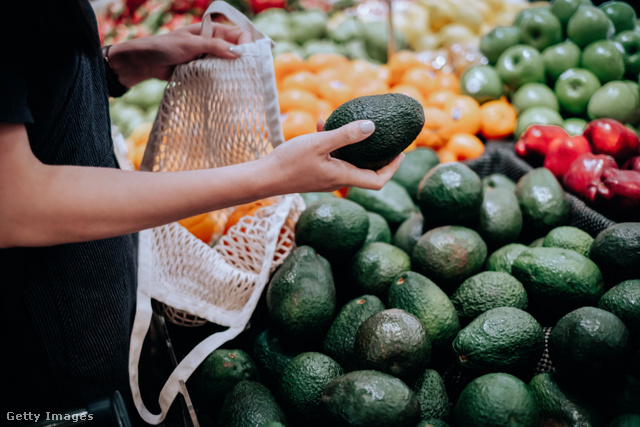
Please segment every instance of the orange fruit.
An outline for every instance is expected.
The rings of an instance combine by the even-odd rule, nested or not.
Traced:
[[[317,53],[309,56],[306,61],[306,65],[309,70],[313,72],[317,72],[323,69],[330,68],[337,68],[338,66],[345,65],[350,61],[346,56],[336,53]]]
[[[304,110],[316,115],[318,111],[318,99],[314,93],[300,89],[289,89],[281,91],[278,95],[280,108],[280,113],[286,113],[292,110]]]
[[[223,234],[226,234],[231,227],[240,221],[240,219],[246,216],[255,214],[256,211],[262,207],[272,205],[273,201],[269,199],[260,199],[252,202],[237,206],[228,218],[225,224]]]
[[[415,52],[407,50],[400,50],[391,55],[387,62],[387,66],[390,72],[388,83],[392,86],[396,84],[400,83],[402,77],[406,70],[415,66],[427,66],[424,62],[420,61],[417,54]]]
[[[285,140],[291,139],[301,135],[308,134],[316,132],[317,117],[316,115],[304,110],[291,110],[283,115],[282,124],[283,135]]]
[[[318,88],[322,98],[329,102],[334,109],[352,98],[352,88],[348,84],[341,80],[331,80],[326,82],[325,82]]]
[[[437,153],[440,163],[454,162],[457,161],[457,155],[454,153],[446,149],[442,148],[437,151]]]
[[[436,84],[438,88],[444,89],[448,89],[456,93],[460,93],[460,84],[459,79],[454,73],[442,71],[436,72]]]
[[[152,122],[144,122],[136,126],[127,139],[127,140],[132,142],[134,146],[146,145],[148,141],[153,124]]]
[[[286,76],[294,72],[299,71],[306,69],[305,61],[300,55],[290,52],[286,52],[277,56],[274,60],[274,66],[275,76],[277,81],[282,80]]]
[[[186,218],[178,221],[178,223],[185,227],[190,232],[196,237],[204,242],[204,243],[209,244],[212,237],[217,228],[211,213],[205,213]]]
[[[355,83],[352,89],[352,97],[354,98],[362,96],[375,95],[385,94],[389,92],[389,88],[386,82],[382,80],[376,79],[366,79]]]
[[[480,117],[480,107],[478,102],[470,96],[464,95],[458,95],[445,103],[443,110],[451,120],[449,124],[444,126],[441,131],[447,140],[453,134],[462,132],[472,134],[476,134],[480,129],[481,124]]]
[[[446,151],[450,151],[456,155],[458,161],[462,161],[479,157],[484,151],[484,145],[478,137],[474,135],[466,133],[456,133],[450,137],[443,149]]]
[[[505,99],[503,98],[498,100],[489,101],[481,105],[480,110],[481,127],[480,131],[483,136],[490,139],[498,139],[506,137],[512,134],[515,128],[517,117],[514,107]]]
[[[415,66],[406,70],[401,79],[401,83],[412,85],[420,90],[424,98],[427,98],[434,90],[438,89],[437,72],[431,69],[427,65]]]
[[[300,70],[287,75],[281,81],[280,90],[295,89],[299,89],[307,91],[312,93],[316,93],[319,82],[317,76],[313,73],[309,71],[305,70]]]
[[[407,84],[397,84],[390,89],[390,93],[399,93],[404,94],[413,98],[417,100],[422,105],[424,105],[424,99],[420,90],[414,86]]]
[[[425,122],[423,128],[416,139],[417,146],[430,147],[437,151],[440,147],[444,146],[447,140],[440,132],[441,128],[451,122],[451,120],[444,111],[434,107],[424,107]]]
[[[318,102],[318,116],[320,120],[326,121],[327,119],[333,111],[334,109],[331,103],[328,101],[324,99],[319,99]]]
[[[446,103],[457,96],[456,93],[448,89],[436,89],[428,95],[425,101],[425,106],[431,106],[442,109]]]
[[[133,165],[135,170],[139,170],[146,149],[146,145],[142,145],[134,146],[132,150],[129,152],[127,156]]]
[[[386,84],[389,78],[390,73],[387,67],[372,63],[368,61],[359,59],[355,59],[350,61],[346,72],[349,80],[361,81],[370,79],[379,80]]]

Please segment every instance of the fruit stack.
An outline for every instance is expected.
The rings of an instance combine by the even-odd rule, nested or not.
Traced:
[[[517,139],[530,124],[552,124],[562,126],[571,134],[580,134],[586,125],[586,121],[601,118],[612,118],[635,129],[639,122],[640,95],[638,86],[640,34],[636,27],[636,12],[629,3],[612,0],[595,7],[590,0],[553,0],[541,6],[525,10],[518,15],[511,26],[496,27],[480,41],[480,50],[488,58],[488,64],[469,68],[461,78],[462,91],[480,100],[497,99],[505,93],[518,111],[518,121],[514,134]]]

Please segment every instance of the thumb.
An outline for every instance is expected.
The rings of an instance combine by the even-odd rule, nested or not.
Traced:
[[[374,133],[375,129],[375,125],[373,121],[369,120],[359,120],[347,124],[333,130],[321,132],[317,134],[320,139],[320,141],[330,152],[347,145],[353,144],[362,141]]]

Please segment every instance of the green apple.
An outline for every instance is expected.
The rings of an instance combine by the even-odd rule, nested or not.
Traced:
[[[623,76],[625,71],[624,56],[623,48],[619,44],[609,40],[601,40],[591,43],[582,50],[580,62],[582,68],[586,68],[594,73],[602,84],[615,80],[620,80]]]
[[[543,83],[532,82],[522,85],[513,95],[511,101],[512,104],[518,112],[522,112],[528,108],[538,106],[546,107],[559,112],[559,103],[553,90]]]
[[[568,134],[572,136],[577,135],[582,135],[587,124],[587,121],[584,119],[575,117],[571,117],[564,120],[563,127]]]
[[[513,27],[518,27],[520,23],[523,19],[527,18],[531,15],[538,14],[552,14],[550,6],[544,5],[546,6],[534,7],[526,8],[517,14],[513,22]]]
[[[616,33],[628,30],[633,30],[635,26],[635,21],[637,17],[635,9],[629,4],[627,2],[612,0],[601,4],[599,7],[610,19],[614,25]]]
[[[568,40],[545,48],[541,53],[544,62],[547,78],[551,83],[555,82],[558,77],[565,71],[568,69],[578,67],[580,61],[581,49],[574,43]]]
[[[594,93],[591,98],[588,105],[588,117],[592,120],[599,118],[609,118],[614,119],[623,123],[627,123],[636,119],[638,115],[638,95],[633,93],[630,89],[630,85],[624,81],[612,81],[605,84]]]
[[[612,40],[615,42],[619,43],[622,47],[624,51],[623,57],[625,66],[625,76],[628,78],[635,78],[640,72],[640,33],[630,30],[629,30],[618,33]]]
[[[600,8],[593,6],[581,6],[570,18],[567,25],[567,37],[572,41],[582,48],[595,41],[611,38],[615,33],[615,27],[609,17]]]
[[[578,8],[582,5],[593,5],[592,0],[551,0],[550,5],[550,10],[560,21],[565,28],[570,18]]]
[[[514,133],[515,138],[519,139],[520,135],[525,131],[528,126],[535,124],[549,124],[561,126],[563,125],[563,117],[556,111],[547,107],[531,107],[524,111],[518,116]]]
[[[495,64],[497,61],[501,53],[509,47],[519,44],[521,40],[520,35],[520,31],[518,27],[511,27],[497,26],[481,38],[479,45],[479,50],[488,60],[490,64]]]
[[[550,13],[538,13],[536,14],[528,14],[521,19],[518,25],[521,35],[522,42],[531,46],[540,51],[547,47],[558,43],[563,40],[563,29],[562,25],[557,17]]]
[[[498,73],[495,68],[489,65],[476,65],[467,68],[460,77],[460,87],[461,93],[472,97],[481,103],[491,100],[500,98],[504,92],[504,86]]]
[[[594,73],[586,69],[580,68],[572,68],[567,70],[557,79],[554,89],[562,110],[572,115],[581,115],[586,112],[589,101],[591,97],[601,86],[600,82]]]
[[[515,90],[524,84],[531,82],[543,82],[545,77],[544,62],[539,51],[531,46],[519,44],[507,48],[500,56],[496,65],[496,69],[502,80],[510,89]]]

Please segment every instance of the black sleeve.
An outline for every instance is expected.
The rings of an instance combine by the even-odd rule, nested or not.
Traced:
[[[0,60],[0,123],[33,123],[33,117],[28,104],[28,91],[25,77],[20,66],[14,62],[6,60]]]

